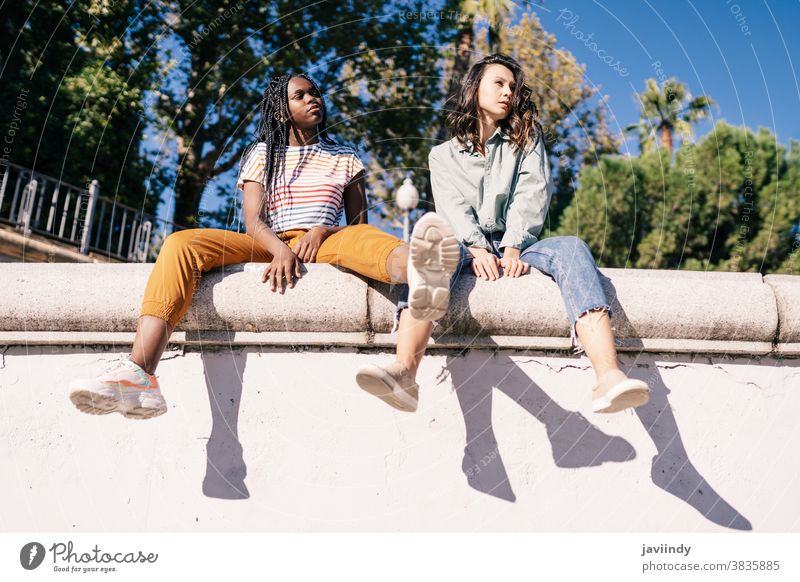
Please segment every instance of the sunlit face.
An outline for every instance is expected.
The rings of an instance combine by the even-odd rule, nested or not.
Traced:
[[[478,104],[479,110],[493,121],[497,122],[507,117],[512,105],[512,98],[516,84],[513,72],[505,66],[500,64],[490,64],[485,67],[478,89]]]
[[[288,105],[289,114],[295,126],[301,130],[306,130],[315,128],[323,119],[323,110],[324,104],[321,96],[314,87],[307,79],[300,77],[294,77],[289,81],[287,89]]]

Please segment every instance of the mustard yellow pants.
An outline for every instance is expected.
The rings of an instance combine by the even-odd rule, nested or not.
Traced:
[[[188,310],[202,273],[222,266],[248,262],[271,262],[272,255],[248,235],[219,229],[190,229],[173,233],[165,239],[147,284],[140,314],[154,316],[164,320],[174,327],[182,320]],[[378,281],[391,282],[386,266],[389,254],[404,242],[370,225],[352,225],[332,234],[322,243],[316,257],[316,262],[337,265]],[[292,249],[299,241],[307,230],[291,230],[276,234]]]

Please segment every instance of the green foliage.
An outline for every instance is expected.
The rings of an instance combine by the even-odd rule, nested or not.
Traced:
[[[231,199],[214,213],[202,210],[203,191],[235,168],[256,116],[261,92],[270,76],[291,70],[308,72],[320,82],[330,107],[332,134],[357,146],[365,155],[373,200],[388,203],[402,177],[410,170],[424,197],[428,150],[442,138],[440,105],[475,57],[492,46],[514,55],[527,71],[541,115],[557,186],[545,233],[576,234],[587,240],[601,266],[800,273],[800,143],[783,148],[768,130],[752,131],[720,123],[696,144],[690,139],[692,124],[706,115],[713,101],[704,96],[693,98],[685,86],[672,78],[660,85],[650,78],[640,96],[642,119],[629,129],[641,135],[643,154],[637,158],[617,156],[617,140],[608,130],[603,99],[584,79],[584,69],[531,14],[516,16],[510,3],[444,1],[436,18],[402,16],[430,10],[422,0],[318,2],[302,7],[287,0],[268,3],[242,0],[76,0],[67,5],[22,0],[0,6],[0,58],[3,68],[0,96],[6,108],[0,129],[14,138],[7,159],[79,185],[98,178],[104,195],[153,211],[167,183],[176,191],[176,222],[228,225],[235,209]],[[165,132],[178,163],[162,168],[144,148],[144,128],[154,125]],[[377,212],[391,218],[393,206],[385,203]],[[681,142],[672,159],[672,135]]]
[[[539,109],[547,149],[554,172],[555,188],[545,230],[547,234],[560,223],[562,212],[573,200],[575,179],[582,165],[593,165],[601,155],[618,152],[618,140],[610,133],[606,120],[606,110],[604,100],[586,79],[584,66],[578,63],[574,55],[563,48],[558,48],[556,37],[543,29],[537,16],[533,13],[521,15],[514,25],[507,21],[500,39],[500,49],[516,58],[521,63],[532,90],[532,99]]]
[[[438,77],[436,47],[422,46],[386,51],[377,51],[364,45],[355,59],[343,65],[336,91],[331,98],[342,122],[334,129],[338,135],[358,146],[359,150],[365,152],[368,169],[367,177],[372,200],[381,206],[375,209],[381,216],[392,217],[396,209],[390,204],[382,205],[391,200],[394,192],[406,174],[425,175],[427,168],[427,153],[434,142],[436,113],[434,105],[443,95],[436,81]]]
[[[247,130],[256,118],[261,93],[270,77],[293,70],[307,72],[318,81],[330,104],[329,121],[333,135],[368,149],[374,170],[370,178],[380,197],[395,181],[391,168],[420,166],[420,141],[434,117],[429,106],[439,98],[436,76],[436,42],[440,19],[403,19],[402,13],[425,11],[423,2],[364,0],[312,3],[301,8],[297,3],[284,0],[268,3],[238,0],[178,0],[169,14],[169,33],[176,48],[170,54],[175,76],[186,83],[166,83],[159,91],[158,114],[163,125],[177,141],[179,161],[175,179],[177,221],[194,225],[207,181],[236,167],[243,149],[252,138]],[[387,175],[376,169],[388,168]]]
[[[792,255],[800,224],[800,149],[794,141],[788,155],[768,130],[762,129],[757,133],[721,122],[697,144],[684,143],[677,152],[675,163],[671,165],[666,152],[645,154],[639,157],[604,156],[596,167],[585,167],[580,175],[580,186],[574,200],[566,210],[557,234],[576,234],[586,240],[601,266],[676,269],[739,271],[777,273],[797,270],[797,255]]]
[[[148,178],[154,179],[142,148],[144,127],[141,114],[145,92],[151,87],[157,67],[151,37],[157,25],[153,3],[146,0],[77,0],[68,5],[21,0],[4,3],[0,11],[0,57],[3,66],[0,101],[5,104],[5,114],[0,121],[0,131],[11,129],[12,111],[23,94],[26,105],[16,129],[8,160],[79,185],[98,179],[102,194],[138,207],[154,210],[159,196],[145,193]]]
[[[464,13],[477,22],[485,21],[487,26],[486,41],[489,53],[499,52],[502,35],[502,30],[512,16],[515,10],[515,3],[511,0],[462,0],[461,7]]]

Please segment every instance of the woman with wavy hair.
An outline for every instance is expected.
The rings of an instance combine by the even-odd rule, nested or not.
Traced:
[[[400,410],[416,410],[418,389],[414,378],[432,329],[431,316],[437,312],[437,293],[427,293],[436,281],[448,280],[458,261],[458,245],[445,221],[431,214],[415,226],[411,246],[367,223],[367,205],[364,183],[364,166],[352,148],[335,143],[326,132],[326,109],[322,93],[310,77],[300,74],[275,77],[263,93],[255,139],[244,153],[237,184],[243,193],[242,204],[246,233],[200,228],[172,233],[165,241],[147,283],[131,355],[114,363],[99,377],[72,381],[70,398],[80,411],[93,414],[121,413],[128,418],[153,418],[166,412],[167,406],[154,373],[173,330],[186,314],[202,273],[214,268],[245,262],[269,262],[260,280],[282,294],[301,277],[301,263],[330,263],[386,283],[404,284],[409,281],[419,317],[413,317],[408,309],[398,306],[399,325],[396,360],[387,366],[368,366],[357,371],[357,384]],[[456,259],[441,260],[454,250]],[[338,225],[344,211],[347,225]]]
[[[453,139],[433,148],[429,155],[432,189],[437,211],[451,226],[463,249],[462,266],[471,265],[472,272],[481,279],[493,282],[503,275],[515,278],[527,274],[532,267],[551,277],[559,286],[571,325],[571,339],[576,352],[586,352],[597,378],[591,394],[594,412],[612,412],[643,405],[650,399],[646,383],[628,377],[619,368],[610,318],[611,312],[595,262],[587,245],[577,237],[567,236],[539,239],[552,194],[550,170],[536,109],[532,104],[522,68],[514,58],[495,53],[474,64],[462,83],[459,91],[447,106],[450,112],[446,121]]]

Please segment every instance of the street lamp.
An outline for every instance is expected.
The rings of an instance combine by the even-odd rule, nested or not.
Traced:
[[[406,177],[403,184],[397,189],[395,197],[397,206],[403,211],[403,240],[408,242],[410,237],[409,228],[409,219],[410,211],[417,207],[419,200],[419,193],[409,177]]]

